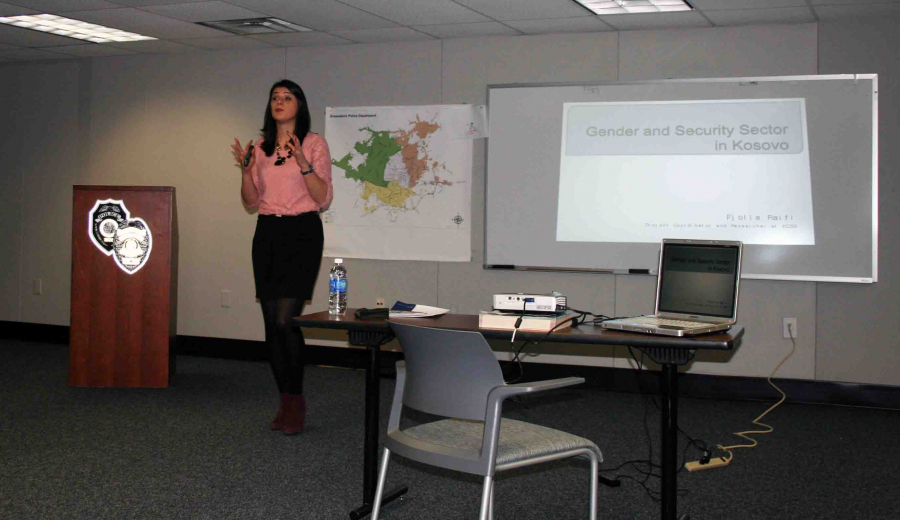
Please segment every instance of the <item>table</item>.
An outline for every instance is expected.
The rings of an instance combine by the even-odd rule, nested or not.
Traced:
[[[546,342],[635,347],[662,366],[660,374],[662,451],[661,460],[661,519],[675,520],[677,483],[677,367],[690,362],[697,350],[732,350],[739,344],[744,332],[741,326],[726,332],[709,334],[693,338],[684,338],[648,335],[621,331],[606,330],[590,324],[583,324],[553,332]],[[326,311],[295,317],[296,324],[301,327],[346,330],[351,345],[366,347],[369,353],[366,375],[366,388],[363,505],[350,513],[351,520],[357,520],[371,513],[377,479],[379,404],[380,346],[394,337],[386,319],[381,318],[359,319],[354,317],[355,309],[348,309],[344,315],[329,315]],[[478,331],[487,339],[510,339],[511,331],[479,329],[477,315],[446,314],[432,318],[408,318],[391,320],[408,324],[457,330]],[[406,493],[408,489],[402,486],[384,494],[383,504],[389,503]],[[518,331],[516,340],[541,340],[546,333]]]

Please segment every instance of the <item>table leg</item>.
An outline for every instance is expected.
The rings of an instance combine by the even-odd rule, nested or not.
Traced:
[[[351,520],[358,520],[370,514],[372,509],[376,491],[378,467],[379,420],[380,416],[380,373],[381,345],[385,339],[384,335],[380,335],[376,338],[351,338],[351,344],[361,344],[367,348],[369,354],[366,369],[365,427],[364,450],[363,487],[363,505],[349,513]],[[400,497],[408,491],[407,486],[401,486],[384,493],[382,500],[382,506]]]
[[[678,433],[677,418],[677,365],[671,364],[663,364],[661,372],[661,383],[660,388],[662,399],[661,437],[662,441],[661,480],[661,520],[674,520],[676,516],[677,478],[677,437]]]

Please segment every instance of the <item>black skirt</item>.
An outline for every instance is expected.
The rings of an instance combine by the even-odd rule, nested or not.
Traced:
[[[257,298],[261,300],[283,298],[300,298],[304,300],[311,299],[322,258],[324,238],[321,219],[316,211],[294,216],[259,215],[252,245],[252,259]]]

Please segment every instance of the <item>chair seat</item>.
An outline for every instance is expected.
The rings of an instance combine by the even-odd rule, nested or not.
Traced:
[[[496,461],[497,466],[535,457],[550,455],[581,448],[586,448],[595,452],[599,461],[603,460],[599,448],[590,440],[557,430],[520,421],[503,418],[501,423]],[[419,440],[457,450],[463,450],[478,453],[482,446],[484,426],[484,422],[454,419],[445,419],[405,429],[403,433]]]

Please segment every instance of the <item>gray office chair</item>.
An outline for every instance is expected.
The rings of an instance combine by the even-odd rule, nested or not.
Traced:
[[[553,389],[583,383],[585,379],[572,377],[532,383],[505,385],[500,368],[488,343],[480,333],[429,328],[390,322],[403,350],[406,361],[397,362],[397,380],[371,519],[378,520],[389,460],[391,453],[425,464],[483,476],[484,482],[479,520],[493,520],[493,481],[496,472],[576,456],[587,457],[590,461],[590,520],[596,520],[598,472],[602,454],[592,441],[553,429],[501,417],[502,402],[510,396]],[[401,409],[404,405],[413,409],[448,418],[400,430]]]

